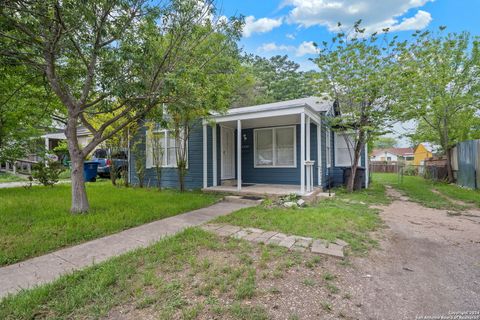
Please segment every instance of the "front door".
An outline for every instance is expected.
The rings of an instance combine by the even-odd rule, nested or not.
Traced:
[[[235,179],[235,157],[234,134],[234,130],[230,128],[224,127],[222,125],[221,130],[221,180],[230,179]]]

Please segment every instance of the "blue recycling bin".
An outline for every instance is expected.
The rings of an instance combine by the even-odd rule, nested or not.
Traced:
[[[100,162],[94,161],[85,161],[84,164],[84,178],[85,182],[94,182],[96,181],[97,171],[99,163]]]

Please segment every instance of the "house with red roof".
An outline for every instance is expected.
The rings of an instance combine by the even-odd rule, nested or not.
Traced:
[[[376,149],[373,150],[370,156],[370,161],[375,162],[391,162],[404,161],[406,162],[414,160],[414,148],[398,148]]]

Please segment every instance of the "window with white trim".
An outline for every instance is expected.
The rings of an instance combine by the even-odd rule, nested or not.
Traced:
[[[146,167],[149,168],[155,167],[156,160],[154,156],[154,152],[157,154],[161,153],[162,158],[160,162],[162,167],[166,167],[177,168],[177,149],[176,140],[174,135],[171,130],[163,129],[155,129],[147,132],[146,143]],[[154,148],[159,148],[155,151]],[[187,152],[188,155],[188,149]]]
[[[331,157],[332,159],[331,152],[331,133],[330,128],[327,127],[326,132],[326,145],[325,143],[326,149],[326,164],[327,168],[330,168],[331,166]]]
[[[343,133],[335,133],[335,166],[351,166],[353,160],[354,154],[354,141],[350,135]],[[360,165],[360,158],[359,163]]]
[[[289,126],[287,127],[279,127],[260,129],[254,129],[254,167],[296,167],[296,130],[295,126]]]

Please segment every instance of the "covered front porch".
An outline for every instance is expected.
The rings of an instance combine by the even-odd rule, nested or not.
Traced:
[[[257,107],[249,107],[229,110],[226,115],[214,115],[210,121],[203,121],[203,191],[227,192],[242,195],[269,195],[280,196],[293,193],[304,196],[321,191],[322,181],[321,142],[321,119],[317,112],[305,104],[273,107],[266,104],[264,109]]]
[[[268,184],[243,184],[242,188],[238,190],[237,186],[213,186],[203,189],[203,191],[208,192],[212,192],[227,193],[235,195],[261,197],[265,196],[274,197],[280,197],[292,194],[296,194],[301,195],[298,186],[294,185]],[[305,196],[313,196],[317,194],[322,192],[322,188],[314,186],[312,191],[302,195]]]

